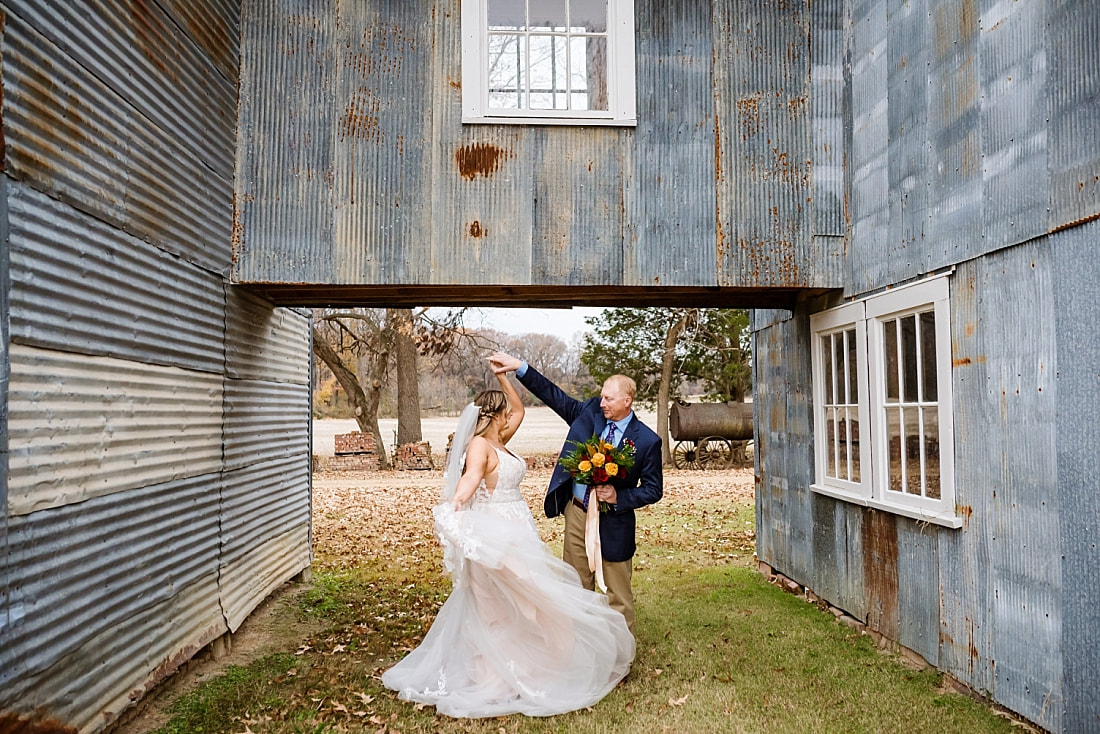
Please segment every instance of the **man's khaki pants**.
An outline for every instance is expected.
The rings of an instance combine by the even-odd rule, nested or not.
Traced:
[[[590,590],[595,590],[595,573],[589,569],[584,539],[586,512],[571,501],[565,508],[565,530],[563,554],[563,560],[576,570],[584,587]],[[632,567],[632,559],[620,562],[602,561],[604,577],[607,587],[608,600],[611,607],[623,614],[629,629],[633,634],[634,618],[634,601],[631,587]]]

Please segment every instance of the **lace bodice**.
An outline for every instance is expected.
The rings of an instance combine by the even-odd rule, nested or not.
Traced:
[[[534,528],[534,522],[521,490],[520,485],[526,474],[526,462],[521,458],[504,449],[494,447],[499,460],[496,487],[490,494],[483,479],[474,493],[469,509],[478,511],[487,512],[509,519],[530,523]]]

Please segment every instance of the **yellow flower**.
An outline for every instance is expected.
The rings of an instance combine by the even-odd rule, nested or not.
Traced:
[[[592,464],[588,461],[581,461],[578,465],[578,470],[581,472],[586,472],[592,470]]]
[[[612,444],[608,443],[603,443],[603,451],[606,453],[613,451],[615,447]]]
[[[604,468],[609,477],[613,477],[617,475],[619,469],[618,465],[612,462],[609,462],[605,464]]]
[[[604,465],[606,458],[603,453],[595,453],[591,458],[591,464],[596,467],[600,467]]]

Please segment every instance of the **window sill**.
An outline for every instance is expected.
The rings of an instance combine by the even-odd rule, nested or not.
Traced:
[[[952,514],[935,514],[915,508],[881,501],[881,500],[854,495],[835,488],[817,484],[811,484],[811,491],[835,499],[870,508],[953,529],[962,528],[963,522],[961,518]]]
[[[516,125],[533,126],[537,125],[552,126],[566,126],[579,127],[584,126],[637,127],[637,119],[582,118],[507,116],[497,117],[462,117],[462,124],[479,125]]]

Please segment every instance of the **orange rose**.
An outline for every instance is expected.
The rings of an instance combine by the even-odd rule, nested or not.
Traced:
[[[619,467],[616,463],[612,462],[607,462],[604,467],[605,472],[611,477],[617,476]]]
[[[591,464],[596,467],[600,467],[604,465],[606,458],[604,454],[600,453],[595,453],[591,458]]]
[[[606,453],[613,451],[615,447],[612,444],[608,443],[603,443],[603,451]]]
[[[587,472],[592,469],[592,463],[588,461],[581,461],[578,465],[578,470],[581,472]]]

